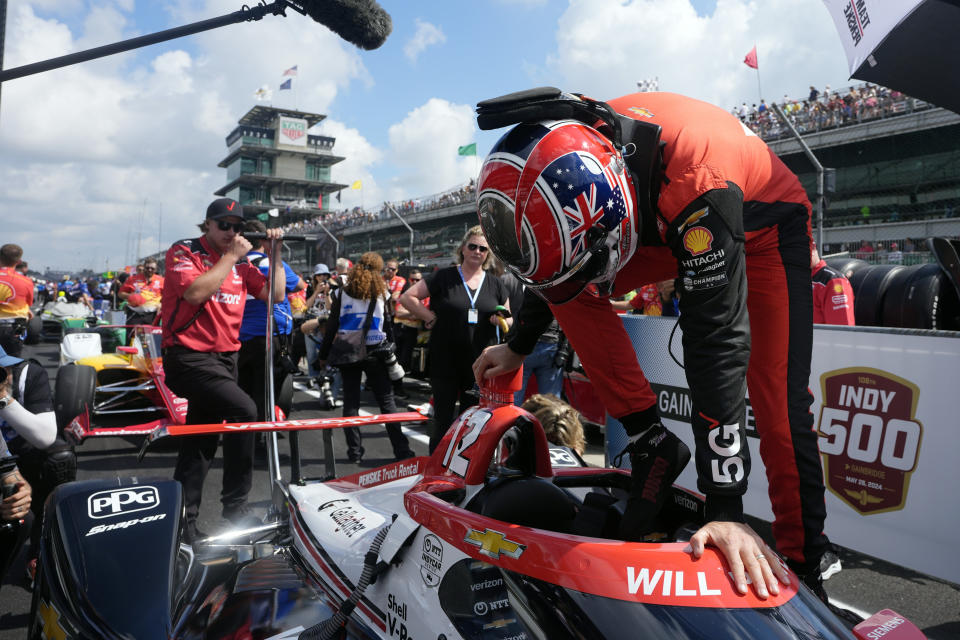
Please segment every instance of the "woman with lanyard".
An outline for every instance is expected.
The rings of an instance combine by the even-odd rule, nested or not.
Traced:
[[[474,386],[472,364],[484,348],[499,341],[497,306],[506,306],[509,310],[508,293],[501,279],[485,273],[493,259],[480,226],[475,226],[467,231],[456,252],[456,266],[441,269],[411,287],[401,295],[400,302],[409,312],[424,322],[425,328],[431,331],[429,343],[429,372],[434,401],[434,425],[430,440],[430,452],[434,450],[457,415],[478,401],[476,394],[470,392]],[[430,309],[425,308],[420,301],[430,297]]]

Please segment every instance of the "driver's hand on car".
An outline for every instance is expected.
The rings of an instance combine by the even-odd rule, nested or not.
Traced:
[[[505,343],[485,348],[472,366],[475,379],[478,385],[482,384],[484,379],[494,377],[518,369],[523,363],[525,356],[516,353]]]
[[[691,538],[686,551],[691,553],[696,560],[703,555],[705,545],[716,546],[725,557],[730,568],[737,591],[742,595],[748,592],[747,575],[754,586],[758,596],[765,600],[771,592],[775,596],[780,594],[779,583],[790,585],[789,574],[776,555],[756,533],[745,523],[714,521],[703,526]]]
[[[14,471],[3,478],[2,483],[5,485],[14,485],[16,489],[13,494],[3,499],[0,505],[0,520],[7,521],[15,521],[20,520],[26,517],[31,506],[32,494],[32,490],[29,484],[20,474],[19,471]]]

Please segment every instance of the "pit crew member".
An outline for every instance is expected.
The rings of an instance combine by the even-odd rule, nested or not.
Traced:
[[[166,383],[173,392],[188,400],[187,424],[256,421],[256,403],[237,385],[237,353],[240,347],[238,336],[247,292],[266,302],[268,295],[267,278],[245,259],[252,246],[241,234],[244,227],[242,206],[232,199],[219,198],[208,206],[200,237],[175,242],[166,253],[164,286],[161,305],[163,360]],[[183,436],[180,440],[180,448],[174,476],[183,485],[185,508],[185,538],[189,543],[207,536],[197,528],[204,479],[217,449],[218,435]],[[224,436],[225,459],[222,495],[223,515],[227,516],[244,505],[252,483],[252,462],[226,452],[243,444]],[[276,270],[273,302],[278,302],[284,297],[283,270]],[[282,238],[281,229],[269,229],[268,237]]]
[[[126,321],[128,325],[145,324],[153,324],[160,308],[164,278],[157,274],[157,261],[152,258],[147,258],[143,264],[143,273],[139,272],[126,280],[119,290],[118,297],[127,302],[128,314]]]
[[[847,325],[851,326],[855,325],[854,306],[854,295],[851,284],[845,275],[830,267],[819,255],[815,247],[811,248],[811,258],[813,305],[813,323],[820,324]]]
[[[22,349],[22,337],[26,328],[25,322],[33,316],[31,309],[34,298],[34,284],[32,280],[17,269],[23,254],[22,248],[15,244],[4,244],[0,249],[0,345],[9,354],[19,356]]]

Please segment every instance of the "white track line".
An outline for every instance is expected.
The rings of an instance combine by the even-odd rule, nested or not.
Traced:
[[[407,437],[423,444],[429,445],[429,436],[405,427],[401,425],[402,431]],[[294,382],[293,386],[297,390],[319,399],[321,394],[317,391],[309,388],[305,385],[298,382]],[[360,408],[359,414],[363,416],[375,415]]]

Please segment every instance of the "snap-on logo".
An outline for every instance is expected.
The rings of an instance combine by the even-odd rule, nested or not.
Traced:
[[[97,492],[88,497],[88,514],[90,518],[97,519],[104,518],[152,509],[159,506],[159,494],[155,486],[142,486],[140,487],[131,487]]]

